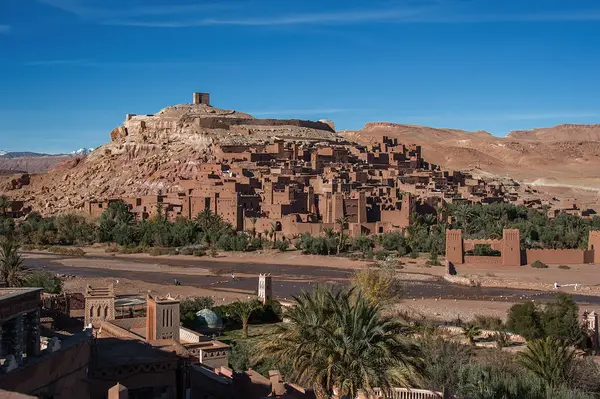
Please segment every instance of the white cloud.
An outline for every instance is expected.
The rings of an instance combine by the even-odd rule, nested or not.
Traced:
[[[38,60],[25,62],[21,65],[28,67],[73,67],[96,68],[126,68],[130,67],[135,68],[148,67],[152,68],[153,67],[158,68],[163,67],[172,68],[177,67],[200,66],[217,66],[222,67],[235,66],[236,64],[224,63],[216,62],[188,61],[150,62],[103,62],[91,60],[78,59],[68,60],[62,60]]]
[[[140,27],[173,28],[211,26],[244,26],[249,27],[307,25],[349,25],[369,23],[422,23],[441,24],[464,23],[521,22],[600,21],[600,9],[562,10],[516,14],[506,9],[491,13],[480,13],[472,8],[464,8],[460,1],[454,0],[443,1],[439,0],[418,2],[387,3],[393,6],[381,8],[344,9],[298,13],[283,13],[278,11],[275,5],[269,7],[264,4],[243,2],[232,0],[224,0],[199,4],[176,4],[167,2],[163,5],[123,5],[124,1],[106,0],[97,3],[90,0],[37,0],[42,3],[100,24]]]
[[[600,118],[600,111],[557,111],[555,112],[541,112],[519,113],[482,114],[478,115],[445,114],[429,115],[422,115],[402,116],[401,119],[422,120],[443,120],[476,121],[514,121],[537,120],[566,119]]]
[[[276,110],[250,111],[249,114],[256,116],[266,116],[295,115],[323,115],[343,113],[358,111],[356,109],[334,108],[318,108],[316,109],[298,109]]]
[[[0,34],[5,34],[10,32],[11,30],[11,26],[9,25],[0,25]]]

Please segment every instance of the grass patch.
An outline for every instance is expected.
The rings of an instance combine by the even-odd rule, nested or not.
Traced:
[[[541,269],[547,269],[548,267],[548,265],[538,260],[535,260],[531,265],[532,268]]]
[[[76,247],[53,246],[53,247],[48,248],[48,251],[54,254],[72,257],[82,257],[86,254],[85,253],[82,248]]]
[[[248,335],[247,342],[257,342],[262,336],[273,334],[276,330],[278,325],[283,323],[274,323],[272,324],[250,324],[248,327]],[[221,336],[218,337],[219,341],[229,344],[234,341],[238,341],[243,340],[242,336],[242,332],[241,328],[234,330],[230,330],[223,332]]]
[[[558,269],[563,269],[567,270],[571,269],[571,267],[567,265],[560,265],[559,264]]]

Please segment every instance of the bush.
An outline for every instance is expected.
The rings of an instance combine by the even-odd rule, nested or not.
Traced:
[[[500,318],[491,316],[479,315],[475,315],[474,320],[474,324],[478,325],[481,329],[497,331],[498,330],[503,330],[505,326],[503,322]]]
[[[549,268],[547,267],[549,266],[539,260],[535,260],[531,265],[532,268],[543,269]]]
[[[85,253],[81,248],[75,247],[71,247],[53,246],[48,249],[49,252],[60,255],[72,257],[82,257],[86,254]]]
[[[414,251],[410,253],[409,256],[411,259],[415,259],[419,258],[419,253]]]
[[[390,252],[386,250],[382,250],[374,252],[374,258],[379,261],[382,261],[387,259],[390,254]]]
[[[274,247],[280,251],[280,252],[284,252],[288,250],[290,245],[289,243],[290,242],[286,240],[276,241]]]
[[[508,313],[508,317],[506,327],[511,331],[524,337],[528,340],[540,338],[543,334],[543,330],[540,313],[536,306],[531,302],[527,302],[522,304],[516,304],[511,307]]]
[[[268,300],[262,307],[252,313],[250,320],[252,322],[270,323],[274,323],[282,321],[282,317],[283,311],[282,306],[279,301],[273,300]]]
[[[24,281],[23,285],[27,287],[32,287],[43,288],[43,292],[50,294],[60,294],[62,291],[63,281],[59,277],[52,273],[48,271],[34,271],[27,275]]]
[[[558,269],[563,269],[567,270],[571,269],[571,267],[567,265],[560,265],[559,264]]]
[[[172,255],[176,254],[176,250],[169,248],[157,247],[153,247],[148,250],[148,254],[152,256]]]
[[[402,233],[395,232],[391,233],[387,233],[380,236],[381,244],[386,250],[391,251],[396,250],[399,257],[405,256],[409,252],[409,248],[406,242],[406,240]]]
[[[113,244],[109,244],[105,249],[105,253],[118,253],[119,251],[119,247],[117,244],[111,243]]]
[[[214,304],[214,300],[210,297],[197,297],[185,299],[180,302],[180,318],[183,325],[188,328],[194,328],[196,321],[196,313],[202,309],[211,308]]]

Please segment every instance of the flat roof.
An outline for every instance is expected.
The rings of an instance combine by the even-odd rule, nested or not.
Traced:
[[[24,294],[29,293],[40,291],[40,292],[44,289],[42,288],[37,288],[28,287],[24,288],[0,288],[0,301],[4,300],[5,299],[17,297]]]

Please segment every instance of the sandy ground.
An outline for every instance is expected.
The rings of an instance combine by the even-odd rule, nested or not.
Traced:
[[[456,265],[457,275],[471,278],[481,283],[481,287],[500,287],[546,291],[553,291],[555,281],[561,286],[559,291],[575,294],[600,296],[600,265],[585,264],[583,265],[567,265],[571,269],[559,269],[557,265],[551,265],[546,269],[534,269],[529,266],[513,267],[508,267],[500,265]],[[424,268],[421,263],[416,264],[406,263],[402,272],[416,272],[436,276],[443,276],[446,268],[440,267]],[[563,287],[568,284],[579,284],[577,288],[573,286]]]
[[[25,259],[41,263],[46,261],[62,265],[67,272],[72,267],[74,272],[71,276],[66,272],[65,287],[66,292],[84,292],[86,284],[99,285],[114,284],[117,295],[171,294],[183,297],[212,296],[217,304],[247,298],[255,293],[255,283],[260,265],[269,268],[276,274],[277,284],[285,282],[289,284],[311,284],[330,281],[347,282],[354,272],[374,262],[352,260],[344,258],[303,255],[297,251],[282,252],[276,251],[264,251],[252,253],[224,253],[217,258],[185,256],[152,256],[145,254],[126,255],[106,253],[103,248],[85,248],[86,254],[83,258],[62,257],[42,252],[24,254]],[[458,275],[476,279],[484,287],[501,287],[547,291],[554,291],[554,282],[561,284],[586,283],[576,289],[572,287],[560,288],[565,292],[600,296],[600,274],[596,265],[570,265],[571,269],[563,270],[555,266],[545,269],[533,269],[529,266],[517,267],[504,267],[496,265],[464,265],[457,268]],[[515,302],[498,301],[443,299],[405,299],[392,306],[392,312],[407,312],[413,316],[444,321],[459,319],[467,321],[478,315],[484,315],[505,318],[508,310]],[[406,282],[418,282],[437,281],[445,272],[444,267],[427,267],[424,259],[402,259],[403,268],[397,272],[397,277]],[[232,269],[238,279],[247,280],[245,285],[211,283],[190,285],[185,285],[185,275],[198,279],[229,280]],[[158,276],[170,282],[169,274],[182,277],[183,286],[157,282],[146,276]],[[82,270],[102,272],[97,275],[77,275]],[[254,264],[246,273],[239,265]],[[120,277],[111,277],[111,271],[115,271],[115,275]]]

